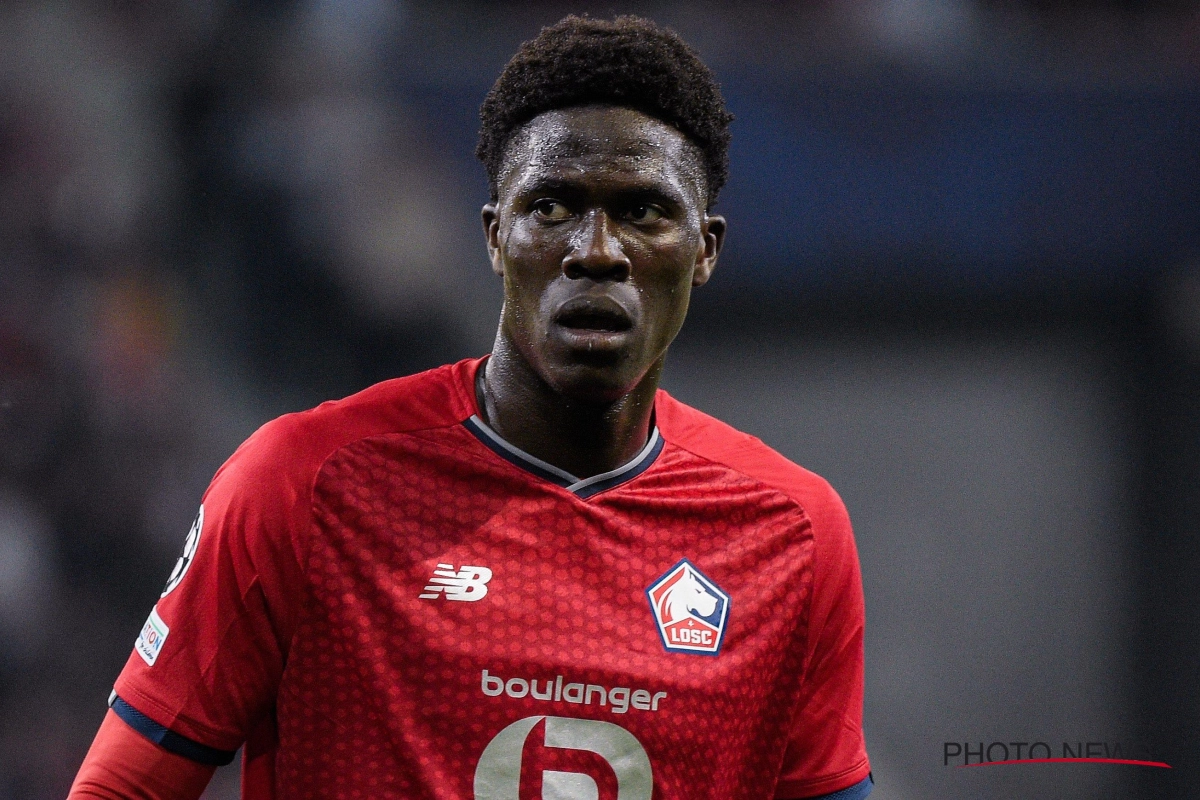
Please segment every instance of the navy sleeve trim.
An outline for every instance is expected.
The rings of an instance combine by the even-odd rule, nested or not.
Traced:
[[[873,775],[869,774],[866,778],[856,784],[833,793],[807,799],[809,800],[862,800],[870,794],[873,788]]]
[[[115,714],[141,735],[170,752],[205,765],[223,766],[230,763],[236,755],[236,751],[224,751],[201,744],[176,733],[150,719],[114,693],[111,697],[110,706]]]

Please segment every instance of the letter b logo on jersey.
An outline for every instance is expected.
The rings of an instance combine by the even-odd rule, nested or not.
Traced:
[[[650,760],[638,740],[624,728],[608,722],[580,719],[535,716],[517,720],[500,731],[485,748],[477,765],[474,778],[474,800],[520,800],[522,756],[529,733],[545,719],[544,747],[586,751],[596,754],[606,762],[616,777],[617,800],[651,800],[653,782]],[[599,786],[588,774],[547,769],[542,772],[542,800],[599,800]]]

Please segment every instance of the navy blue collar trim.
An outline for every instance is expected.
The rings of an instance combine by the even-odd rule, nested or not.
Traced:
[[[502,438],[476,415],[464,421],[463,425],[484,445],[505,460],[538,477],[561,487],[584,499],[617,486],[635,478],[651,466],[663,449],[664,441],[657,427],[652,427],[649,439],[645,447],[628,463],[614,470],[583,479],[577,477],[521,450]]]

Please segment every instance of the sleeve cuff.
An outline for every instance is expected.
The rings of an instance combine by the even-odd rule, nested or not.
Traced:
[[[207,746],[176,733],[154,721],[133,707],[113,692],[109,704],[116,715],[141,735],[169,752],[182,756],[202,764],[221,766],[231,763],[237,751],[225,751]]]
[[[832,793],[805,798],[805,800],[863,800],[868,797],[874,787],[873,775],[869,773],[866,778],[850,786]]]

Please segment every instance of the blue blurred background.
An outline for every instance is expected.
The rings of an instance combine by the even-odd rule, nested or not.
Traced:
[[[730,220],[728,249],[673,350],[665,385],[677,396],[751,432],[832,481],[847,501],[859,540],[868,609],[866,730],[880,798],[1194,798],[1200,754],[1200,163],[1200,7],[1190,3],[891,0],[743,3],[561,4],[555,3],[207,2],[16,2],[0,5],[0,798],[62,797],[102,716],[108,691],[177,554],[209,477],[240,441],[267,419],[389,378],[488,351],[498,314],[500,290],[486,263],[477,214],[487,187],[473,155],[478,103],[517,44],[566,13],[635,11],[681,31],[716,71],[735,116],[730,182],[717,208]],[[1095,765],[1000,766],[963,770],[944,763],[944,743],[1018,742],[1135,744],[1175,769]],[[235,765],[220,771],[206,797],[236,797]]]

